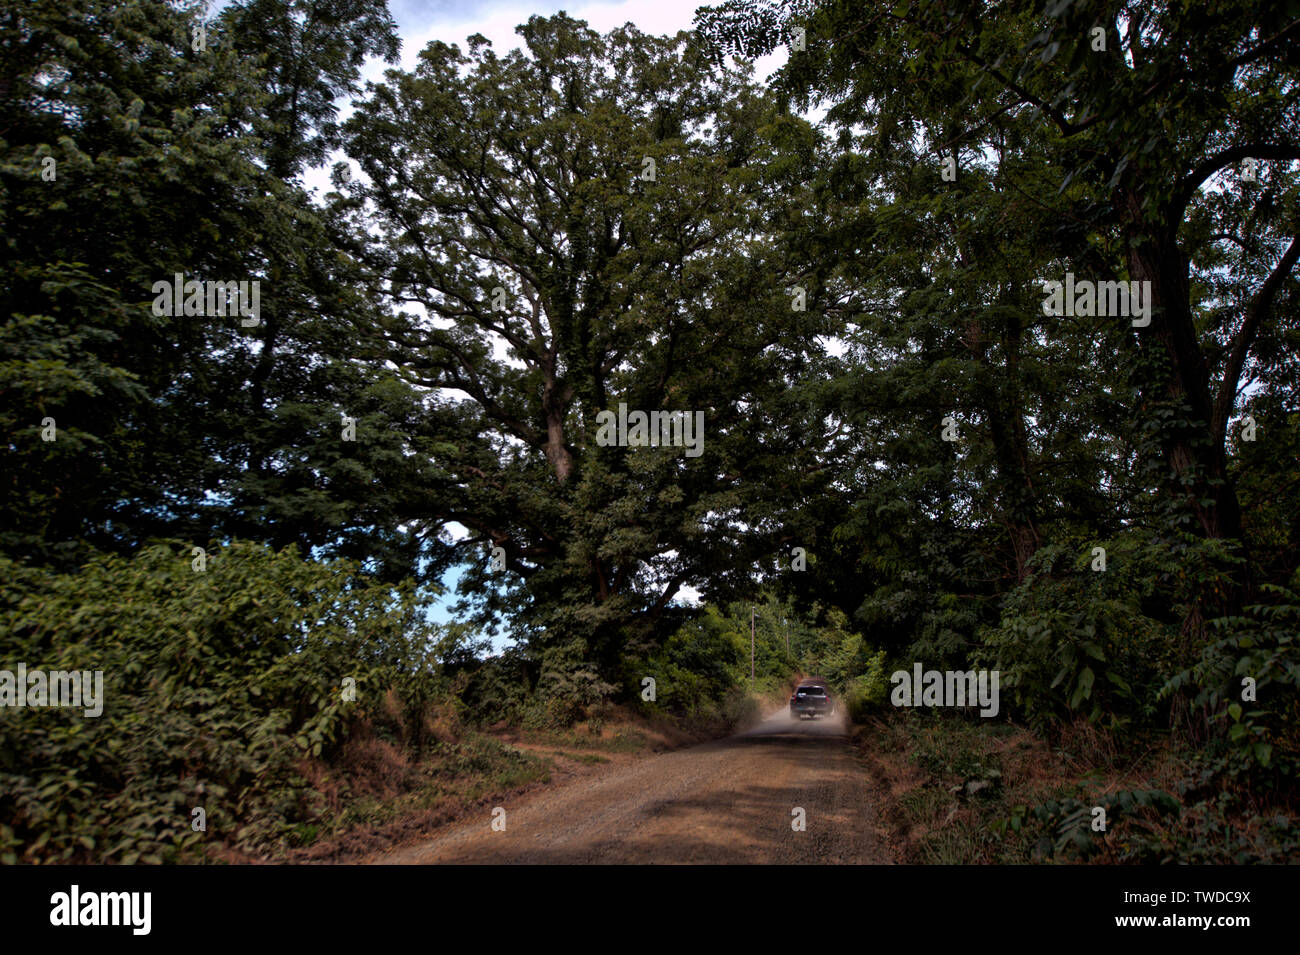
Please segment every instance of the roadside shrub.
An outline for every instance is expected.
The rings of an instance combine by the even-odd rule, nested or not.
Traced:
[[[1130,536],[1110,541],[1046,546],[1030,559],[1031,574],[1006,597],[1000,624],[982,631],[983,646],[975,656],[980,666],[1001,671],[1001,683],[1030,722],[1041,728],[1068,723],[1081,716],[1115,731],[1135,723],[1152,726],[1158,722],[1157,692],[1171,669],[1178,633],[1175,615],[1168,621],[1151,616],[1143,608],[1166,579],[1183,571],[1177,556],[1171,556],[1166,542]],[[1103,572],[1091,570],[1092,546],[1105,546],[1108,568]]]
[[[656,699],[652,707],[696,719],[727,719],[727,712],[734,709],[733,693],[748,696],[748,637],[742,640],[729,621],[714,607],[710,606],[700,618],[684,625],[647,659],[629,661],[624,665],[625,683],[639,701],[643,677],[655,679]]]
[[[1230,746],[1220,768],[1232,776],[1248,776],[1252,783],[1295,783],[1300,744],[1300,572],[1296,572],[1290,588],[1262,585],[1263,601],[1247,607],[1243,616],[1216,618],[1209,625],[1218,638],[1203,648],[1195,665],[1173,676],[1161,691],[1166,697],[1187,685],[1197,688],[1196,704],[1208,708],[1225,731]]]
[[[373,583],[347,561],[320,563],[301,559],[292,548],[277,553],[263,546],[237,543],[210,550],[205,571],[193,570],[188,546],[154,545],[130,557],[99,555],[74,574],[59,574],[0,558],[0,669],[103,670],[103,713],[95,719],[68,708],[0,708],[0,861],[165,862],[192,857],[208,841],[225,842],[252,852],[281,844],[314,813],[310,790],[296,768],[305,757],[329,758],[352,720],[381,709],[386,691],[395,690],[409,720],[429,694],[430,664],[425,650],[431,634],[413,589]],[[206,833],[191,829],[193,808],[206,810]],[[344,697],[344,678],[355,681],[355,703]]]
[[[589,709],[607,701],[617,688],[602,678],[596,666],[589,660],[585,641],[578,639],[548,648],[542,655],[540,673],[534,695],[523,707],[523,723],[526,728],[566,728],[585,718]]]
[[[849,716],[854,722],[863,722],[867,716],[886,704],[889,696],[890,686],[886,669],[886,653],[882,650],[871,655],[867,663],[866,672],[852,678],[848,681],[844,691],[844,698]]]
[[[1108,793],[1086,800],[1070,797],[1050,800],[1030,808],[1023,805],[1014,806],[1009,817],[995,822],[991,829],[1001,834],[1022,832],[1032,838],[1032,857],[1037,861],[1056,859],[1088,859],[1109,846],[1117,861],[1158,861],[1143,856],[1143,849],[1134,849],[1135,843],[1144,846],[1151,833],[1165,832],[1169,817],[1177,821],[1182,806],[1174,796],[1161,790],[1136,789]],[[1107,830],[1101,831],[1094,828],[1098,808],[1105,811]]]

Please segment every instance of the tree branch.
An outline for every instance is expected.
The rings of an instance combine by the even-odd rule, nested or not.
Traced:
[[[1220,446],[1225,439],[1227,422],[1236,398],[1239,378],[1259,327],[1270,308],[1278,290],[1300,257],[1300,236],[1293,239],[1278,263],[1250,302],[1241,326],[1231,340],[1223,377],[1214,403],[1211,422],[1212,439]]]
[[[1181,221],[1183,209],[1203,183],[1220,170],[1238,161],[1247,158],[1287,160],[1300,160],[1300,146],[1292,144],[1282,145],[1246,144],[1227,148],[1205,159],[1191,170],[1181,181],[1170,202],[1170,221]]]

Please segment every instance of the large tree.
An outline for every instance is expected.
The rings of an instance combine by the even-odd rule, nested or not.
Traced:
[[[488,548],[502,548],[518,633],[570,660],[590,657],[608,675],[628,641],[652,640],[672,623],[672,598],[685,583],[715,595],[746,588],[756,561],[772,552],[781,510],[801,481],[800,464],[819,439],[820,424],[788,389],[821,351],[813,336],[823,327],[814,286],[786,269],[782,238],[809,208],[802,183],[817,146],[808,124],[783,116],[740,71],[714,68],[687,34],[656,39],[627,26],[604,36],[561,14],[519,27],[525,46],[499,57],[481,35],[469,38],[468,50],[433,42],[412,74],[393,73],[346,125],[350,151],[365,175],[352,189],[359,219],[379,236],[368,251],[378,289],[398,306],[373,343],[409,383],[427,391],[429,414],[441,420],[447,446],[435,460],[445,473],[428,526],[457,521],[473,532],[460,546],[481,549],[467,580],[493,609],[499,604]],[[703,413],[699,448],[608,446],[598,441],[598,414],[627,410]]]
[[[829,102],[828,119],[875,161],[905,153],[924,156],[936,166],[953,156],[961,167],[987,162],[1002,132],[1014,130],[1012,164],[999,159],[1007,214],[1027,203],[1056,210],[1060,221],[1038,264],[1020,274],[1022,306],[1044,278],[1063,278],[1067,270],[1098,281],[1116,278],[1151,283],[1150,324],[1140,328],[1119,317],[1114,342],[1134,381],[1133,432],[1159,460],[1156,478],[1173,507],[1175,521],[1213,540],[1240,540],[1240,505],[1227,461],[1228,428],[1262,341],[1282,342],[1297,257],[1295,198],[1300,142],[1296,44],[1300,25],[1290,4],[1233,2],[1196,6],[1116,2],[972,3],[736,2],[702,10],[697,21],[716,49],[754,57],[804,31],[804,50],[794,51],[775,84],[794,105]],[[1202,634],[1201,613],[1237,607],[1250,582],[1244,571],[1234,589],[1204,591],[1188,624],[1189,640]],[[991,248],[980,247],[971,258],[985,279],[998,273]],[[1008,432],[994,444],[1015,451],[1015,418],[1002,421]],[[1237,173],[1247,158],[1260,162],[1256,183]],[[953,222],[949,244],[960,245],[963,229]],[[1015,463],[999,454],[1000,468]]]
[[[391,374],[354,360],[355,326],[374,312],[328,218],[291,178],[320,152],[335,97],[353,89],[366,52],[393,53],[394,35],[383,2],[234,4],[206,25],[189,5],[146,0],[118,3],[79,1],[8,6],[0,15],[0,156],[0,308],[6,319],[0,346],[0,421],[6,434],[4,550],[38,559],[81,559],[87,546],[129,550],[151,537],[260,539],[357,557],[396,578],[416,567],[419,540],[401,531],[401,508],[420,504],[407,478],[428,466],[410,447],[420,440],[411,394]],[[260,282],[260,322],[247,328],[238,316],[155,315],[152,284],[178,273],[188,280]],[[358,441],[341,441],[341,416],[357,418]]]

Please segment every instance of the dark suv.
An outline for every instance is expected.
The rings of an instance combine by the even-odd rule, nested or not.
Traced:
[[[801,719],[808,717],[813,719],[833,713],[833,702],[824,682],[806,681],[798,685],[790,699],[791,714],[796,715]]]

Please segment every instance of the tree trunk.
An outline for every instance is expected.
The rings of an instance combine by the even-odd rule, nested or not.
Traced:
[[[1182,498],[1199,532],[1205,539],[1240,540],[1241,513],[1235,487],[1229,478],[1223,436],[1215,433],[1213,399],[1208,366],[1198,340],[1190,303],[1189,264],[1178,245],[1172,228],[1152,235],[1131,228],[1128,233],[1130,278],[1150,284],[1150,325],[1134,329],[1147,370],[1143,388],[1154,402],[1167,402],[1174,412],[1174,422],[1160,430],[1161,452],[1168,469],[1166,475],[1173,496]],[[1209,640],[1208,621],[1217,616],[1238,611],[1244,601],[1245,568],[1232,568],[1230,587],[1211,587],[1203,577],[1191,579],[1189,608],[1181,629],[1176,664],[1180,669],[1192,666]],[[1212,731],[1208,713],[1193,704],[1187,693],[1176,693],[1171,703],[1171,731],[1192,744],[1202,744]],[[1129,195],[1129,212],[1136,212],[1138,199]]]
[[[574,467],[573,455],[566,446],[564,427],[568,404],[571,394],[568,388],[559,389],[554,379],[548,378],[544,387],[543,400],[543,410],[546,419],[547,435],[545,450],[546,457],[560,484],[565,484],[572,475]]]
[[[1212,433],[1213,404],[1208,367],[1198,341],[1190,305],[1188,263],[1171,234],[1138,237],[1130,233],[1130,278],[1150,283],[1151,325],[1136,329],[1142,354],[1149,355],[1157,348],[1169,362],[1163,382],[1153,380],[1147,383],[1164,389],[1161,397],[1169,401],[1180,418],[1185,407],[1187,423],[1162,432],[1162,449],[1176,493],[1183,496],[1204,537],[1216,539],[1239,539],[1241,532],[1241,514],[1235,487],[1228,478],[1224,443]]]
[[[1007,528],[1016,584],[1023,582],[1028,572],[1027,563],[1040,546],[1037,524],[1037,504],[1029,464],[1024,412],[1019,384],[1018,362],[1022,332],[1021,324],[1013,318],[1008,325],[1002,342],[1007,359],[1006,367],[995,367],[989,363],[979,320],[974,318],[967,326],[967,344],[976,355],[982,368],[980,393],[984,396],[984,414],[988,422],[997,468],[999,501]]]

